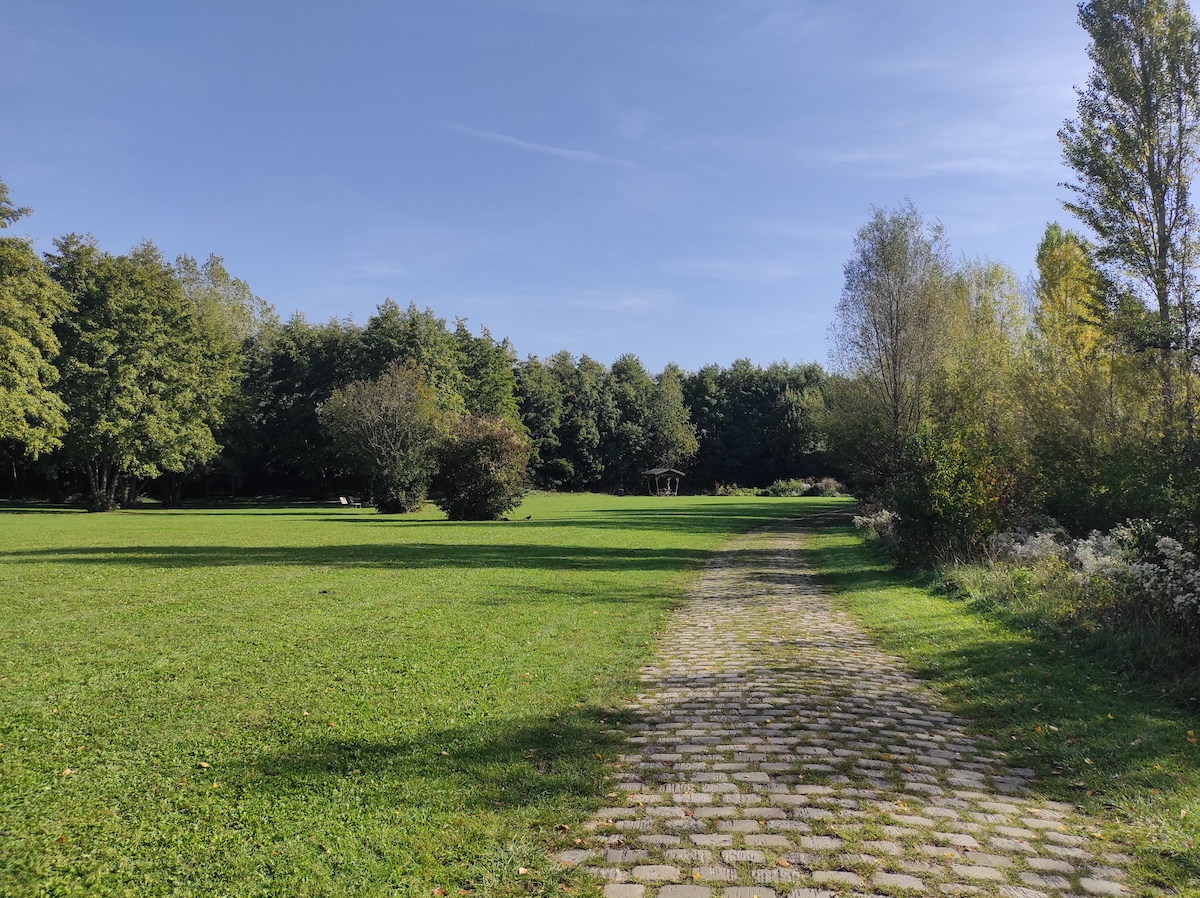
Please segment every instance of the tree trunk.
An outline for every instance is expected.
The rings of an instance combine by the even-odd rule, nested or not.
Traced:
[[[104,459],[94,458],[85,463],[89,482],[90,492],[88,511],[99,512],[111,511],[115,506],[115,496],[119,478],[119,473],[115,465]]]

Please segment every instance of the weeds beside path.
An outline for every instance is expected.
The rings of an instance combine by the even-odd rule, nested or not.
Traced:
[[[952,710],[972,720],[978,733],[1000,740],[1011,763],[1038,771],[1033,787],[1040,796],[1077,805],[1097,823],[1101,837],[1135,857],[1135,879],[1191,896],[1200,895],[1200,795],[1200,713],[1180,706],[1158,689],[1125,681],[1116,663],[1106,664],[1103,657],[1081,657],[1067,641],[1030,632],[959,599],[935,592],[919,577],[894,571],[890,564],[866,549],[847,522],[809,530],[804,555],[820,581],[883,648],[897,654],[948,698]]]

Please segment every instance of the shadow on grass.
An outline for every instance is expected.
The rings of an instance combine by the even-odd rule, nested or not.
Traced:
[[[492,522],[451,522],[443,520],[415,520],[400,516],[343,515],[331,514],[328,519],[344,524],[406,528],[437,527],[511,527],[559,529],[564,528],[638,530],[697,533],[741,533],[799,515],[815,515],[828,511],[846,500],[777,500],[753,503],[712,501],[700,506],[673,508],[666,504],[657,508],[599,509],[548,518],[524,519],[519,510],[512,513],[513,520]]]
[[[239,501],[238,505],[230,507],[139,508],[116,513],[129,514],[208,517],[253,515],[265,512],[277,512],[291,520],[303,519],[319,522],[392,529],[463,528],[570,528],[638,530],[695,533],[741,533],[788,517],[826,512],[847,501],[838,499],[760,500],[753,502],[713,499],[700,505],[688,504],[672,507],[670,499],[662,499],[659,507],[619,508],[624,499],[611,497],[615,507],[581,510],[558,516],[526,520],[520,509],[512,513],[509,521],[473,522],[452,522],[440,517],[433,519],[408,515],[381,515],[371,511],[302,503]],[[76,507],[0,502],[0,513],[80,513],[83,509]]]
[[[398,569],[445,568],[623,571],[671,571],[696,567],[715,556],[718,550],[671,548],[598,547],[510,544],[409,543],[405,544],[365,544],[310,546],[180,546],[168,545],[67,547],[0,552],[0,564],[50,563],[185,568],[248,566],[344,567]],[[772,554],[755,550],[733,550],[748,564]]]
[[[546,805],[548,799],[575,798],[591,804],[601,795],[607,766],[614,762],[620,741],[609,731],[631,721],[627,712],[610,712],[588,707],[554,717],[532,715],[500,726],[466,726],[437,729],[412,737],[383,741],[339,738],[334,731],[323,732],[297,747],[244,759],[241,770],[247,789],[271,792],[304,791],[359,778],[392,788],[385,800],[395,801],[397,788],[406,797],[465,811]]]
[[[1200,780],[1200,752],[1189,740],[1189,731],[1200,729],[1200,715],[1175,703],[1151,685],[1130,682],[1118,659],[1089,653],[1068,634],[1032,631],[1017,621],[946,595],[914,596],[913,590],[929,590],[930,577],[898,571],[858,542],[849,526],[829,522],[822,533],[845,540],[839,544],[806,549],[802,554],[823,585],[849,602],[884,648],[902,654],[917,675],[929,681],[951,700],[955,711],[970,719],[978,733],[995,738],[1013,766],[1029,766],[1039,773],[1033,788],[1047,797],[1080,805],[1125,827],[1139,821],[1146,827],[1144,807],[1157,805],[1178,823]],[[1200,853],[1191,835],[1167,835],[1155,846],[1159,833],[1153,828],[1132,831],[1126,836],[1162,882],[1200,882]]]

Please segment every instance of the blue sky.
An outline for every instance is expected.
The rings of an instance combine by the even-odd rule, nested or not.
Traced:
[[[893,206],[908,196],[928,218],[942,220],[955,252],[1001,260],[1025,276],[1046,221],[1063,220],[1058,127],[1074,110],[1073,85],[1084,82],[1089,66],[1073,3],[1062,0],[795,0],[437,0],[433,2],[67,2],[12,0],[5,4],[5,64],[0,72],[0,174],[18,203],[36,209],[21,225],[45,250],[59,233],[90,231],[113,252],[151,238],[169,255],[217,253],[285,316],[297,309],[313,320],[352,316],[361,323],[385,296],[509,336],[522,355],[567,349],[606,361],[634,351],[655,371],[671,359],[691,369],[710,361],[826,360],[825,337],[855,230],[876,206]]]

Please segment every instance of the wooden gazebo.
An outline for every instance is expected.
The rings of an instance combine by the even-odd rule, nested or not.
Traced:
[[[649,494],[653,496],[678,496],[680,481],[685,476],[683,472],[667,467],[658,467],[641,472],[646,477]]]

